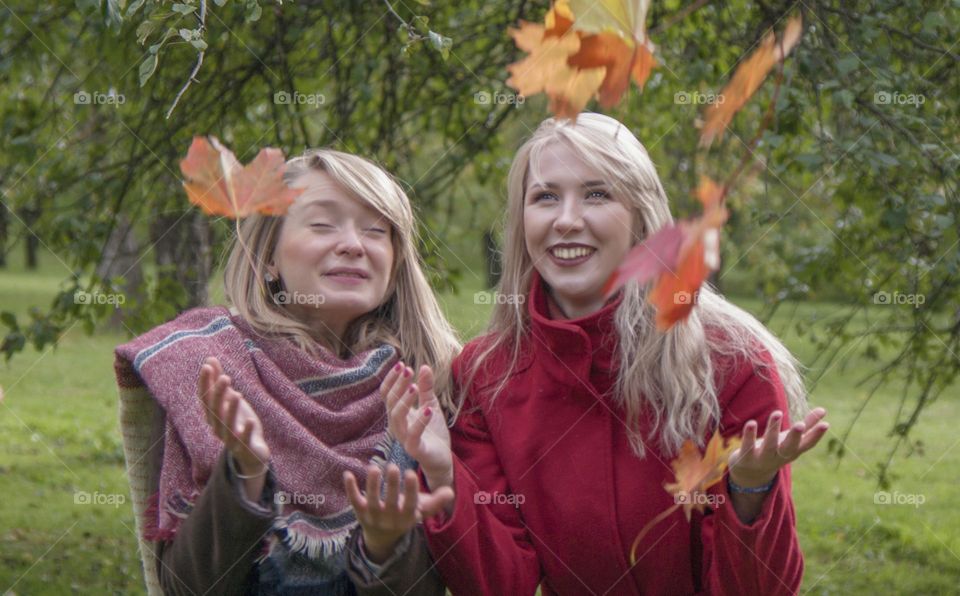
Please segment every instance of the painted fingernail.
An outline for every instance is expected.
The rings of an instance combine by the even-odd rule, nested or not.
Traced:
[[[412,372],[409,368],[405,367],[404,368],[403,375],[405,378],[409,378],[412,374]]]
[[[393,368],[393,369],[395,372],[400,370],[402,365],[398,362]]]
[[[429,417],[432,415],[432,411],[430,407],[426,407],[424,411],[424,415],[425,417]]]

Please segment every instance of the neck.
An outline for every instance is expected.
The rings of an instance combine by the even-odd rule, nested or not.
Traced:
[[[591,315],[603,308],[605,301],[602,296],[593,300],[583,301],[572,301],[560,298],[551,288],[548,288],[549,295],[564,317],[570,319],[577,319]]]

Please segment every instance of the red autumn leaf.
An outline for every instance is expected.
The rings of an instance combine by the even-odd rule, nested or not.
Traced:
[[[608,108],[617,104],[628,88],[631,77],[641,90],[656,63],[651,50],[644,44],[635,44],[632,48],[620,37],[611,33],[606,32],[582,37],[580,50],[569,58],[568,64],[581,69],[602,67],[606,69],[604,78],[598,91],[598,98],[601,105]]]
[[[263,148],[251,163],[244,167],[231,151],[225,147],[215,138],[194,137],[186,158],[180,162],[181,171],[185,177],[184,187],[191,203],[198,205],[205,213],[239,219],[257,212],[267,215],[283,215],[291,203],[303,190],[288,187],[283,179],[286,163],[282,152],[274,148]]]
[[[603,289],[604,295],[608,296],[624,285],[628,280],[635,280],[641,283],[645,283],[661,273],[675,269],[679,260],[680,250],[684,243],[685,235],[681,225],[671,224],[659,230],[632,249],[604,285]]]
[[[713,104],[706,109],[705,120],[701,133],[700,145],[707,147],[717,138],[722,138],[724,132],[736,113],[743,107],[760,86],[773,66],[784,59],[798,42],[802,33],[802,19],[799,15],[788,22],[779,43],[772,31],[766,35],[756,50],[739,65],[733,77],[720,94],[724,101]]]
[[[707,445],[705,453],[701,456],[699,449],[692,441],[688,440],[683,445],[677,458],[671,462],[675,475],[675,482],[663,485],[667,492],[675,496],[675,502],[682,503],[687,520],[690,520],[693,508],[703,513],[704,505],[702,500],[689,498],[696,493],[702,493],[721,480],[726,469],[730,454],[740,445],[740,439],[736,437],[725,439],[716,431]]]

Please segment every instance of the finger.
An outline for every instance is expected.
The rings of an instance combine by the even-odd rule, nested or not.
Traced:
[[[360,492],[356,478],[351,471],[346,470],[343,475],[344,485],[348,499],[359,519],[361,515],[365,515],[367,510],[367,501]]]
[[[389,409],[391,405],[389,399],[393,386],[400,377],[402,371],[403,365],[402,361],[396,363],[394,367],[387,374],[380,386],[381,396],[386,400],[388,409]]]
[[[418,388],[416,384],[411,385],[400,399],[395,408],[395,412],[398,419],[404,421],[404,426],[407,427],[406,423],[409,413],[418,394]],[[407,428],[407,432],[409,433],[409,428]]]
[[[798,450],[800,443],[806,428],[803,422],[799,422],[792,425],[785,438],[778,447],[777,452],[780,458],[791,461],[799,455]]]
[[[385,496],[385,505],[384,509],[386,514],[391,515],[396,515],[399,511],[398,499],[399,495],[400,474],[399,467],[395,464],[390,464],[387,468],[386,493]]]
[[[778,410],[771,413],[763,436],[762,455],[767,456],[775,456],[779,441],[779,436],[782,417],[782,413]]]
[[[368,505],[368,510],[373,517],[379,515],[381,509],[380,494],[380,489],[381,473],[378,467],[372,465],[367,467],[366,492],[366,497]]]
[[[434,414],[433,409],[427,405],[420,413],[409,429],[405,442],[405,444],[412,445],[419,445],[423,433],[427,427]]]
[[[798,455],[803,453],[813,448],[823,437],[829,429],[830,425],[826,422],[820,422],[819,424],[805,433],[800,443],[798,450]]]
[[[419,493],[419,499],[418,510],[424,518],[432,517],[444,509],[454,501],[454,491],[449,487],[444,486],[431,493]]]
[[[757,423],[753,420],[749,420],[744,426],[742,433],[741,444],[737,452],[736,458],[731,458],[730,465],[735,465],[745,457],[749,456],[755,448],[757,433]]]
[[[404,519],[410,519],[415,516],[418,505],[418,498],[419,486],[416,473],[412,470],[407,470],[404,475],[404,497],[403,506],[401,513]]]
[[[388,398],[388,406],[391,411],[396,407],[398,401],[405,395],[408,388],[413,383],[413,373],[410,368],[403,365],[400,372],[398,373],[399,377],[395,383]]]
[[[433,371],[428,365],[421,365],[417,380],[417,384],[419,392],[419,407],[423,408],[434,404],[437,400],[434,390],[435,382]]]
[[[824,408],[818,407],[813,410],[807,414],[803,421],[807,429],[811,429],[825,416],[827,412]]]
[[[231,389],[225,393],[225,398],[226,406],[224,414],[224,424],[230,431],[235,441],[238,441],[246,445],[248,442],[242,440],[243,428],[237,415],[240,405],[240,395]]]
[[[216,381],[208,399],[208,407],[210,418],[210,423],[215,435],[223,441],[222,429],[223,425],[223,416],[221,411],[223,403],[224,390],[226,386],[225,377],[221,376]]]

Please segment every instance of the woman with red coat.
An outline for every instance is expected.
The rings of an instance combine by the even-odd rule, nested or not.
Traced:
[[[453,365],[453,378],[465,401],[451,430],[430,415],[430,387],[407,374],[389,373],[383,384],[392,432],[419,463],[426,488],[452,487],[457,497],[446,511],[424,523],[429,547],[448,587],[455,594],[534,594],[540,585],[543,594],[792,594],[799,590],[803,568],[792,501],[790,463],[818,443],[828,428],[822,408],[807,412],[803,383],[792,355],[760,322],[705,286],[696,297],[692,314],[666,332],[658,330],[643,288],[631,282],[607,301],[601,287],[634,244],[672,221],[667,198],[646,150],[622,123],[600,114],[581,114],[576,121],[548,119],[520,149],[509,173],[503,273],[488,333],[470,343]],[[687,521],[681,508],[655,525],[636,546],[636,564],[631,564],[630,546],[644,527],[675,502],[663,485],[675,479],[670,463],[688,437],[703,447],[716,430],[725,437],[741,437],[742,445],[730,455],[728,476],[698,497],[710,505]]]

